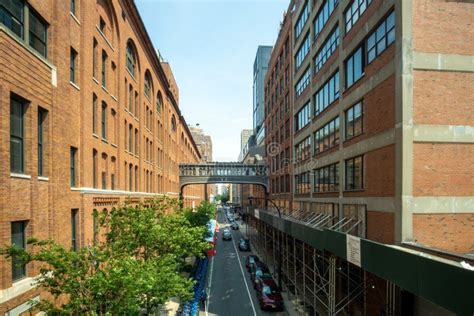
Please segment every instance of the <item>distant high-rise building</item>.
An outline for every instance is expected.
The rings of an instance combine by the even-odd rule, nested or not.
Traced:
[[[188,126],[191,133],[193,137],[201,155],[203,163],[204,162],[211,162],[212,160],[212,140],[210,136],[205,134],[202,128],[201,128],[197,126]]]
[[[238,160],[241,161],[242,161],[244,156],[245,156],[244,150],[246,147],[248,143],[249,139],[253,134],[253,130],[251,129],[243,129],[241,132],[241,143],[240,152]]]
[[[253,72],[253,133],[257,136],[257,140],[259,139],[258,135],[261,131],[263,127],[264,117],[264,81],[268,66],[272,50],[272,46],[259,46],[256,55],[254,63]],[[263,130],[261,138],[263,142],[264,130]],[[257,145],[259,142],[257,141]]]

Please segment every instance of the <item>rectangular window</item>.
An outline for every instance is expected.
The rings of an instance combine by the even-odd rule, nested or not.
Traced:
[[[129,126],[129,131],[128,148],[129,152],[133,153],[134,150],[133,145],[133,138],[134,136],[133,132],[133,128],[131,124]]]
[[[77,148],[73,147],[71,147],[70,150],[70,183],[71,187],[76,187],[77,167]]]
[[[115,190],[115,174],[111,174],[111,190]]]
[[[310,33],[308,32],[306,36],[296,54],[295,59],[295,70],[298,70],[300,67],[305,58],[308,54],[310,49]],[[278,86],[276,90],[278,93]]]
[[[12,97],[10,107],[10,171],[14,173],[25,173],[24,166],[24,126],[25,104],[21,101],[17,99]]]
[[[0,1],[0,22],[4,25],[19,37],[23,39],[24,19],[24,2],[21,0],[11,0],[9,1]]]
[[[363,121],[362,100],[345,111],[345,139],[349,139],[356,136],[361,134],[363,130]]]
[[[44,173],[44,141],[45,123],[47,112],[46,110],[39,108],[38,109],[38,175],[43,177]]]
[[[29,13],[29,45],[43,56],[46,57],[47,55],[47,26],[30,8]]]
[[[74,0],[70,0],[70,11],[74,16],[76,13],[76,1]]]
[[[316,18],[314,21],[314,28],[315,38],[317,38],[321,32],[328,21],[332,13],[337,6],[338,2],[338,0],[326,0],[321,7],[319,11],[316,16]]]
[[[26,249],[26,231],[27,221],[17,221],[11,223],[11,236],[12,246],[19,248]],[[22,264],[20,260],[14,256],[12,258],[12,281],[16,281],[25,277],[26,277],[26,265]]]
[[[296,162],[300,162],[310,158],[311,154],[311,137],[309,136],[295,146],[295,152]]]
[[[345,18],[346,32],[347,34],[353,26],[358,20],[362,14],[366,11],[367,7],[372,3],[372,0],[353,0],[352,2],[347,8],[344,14]]]
[[[314,170],[314,192],[335,192],[339,191],[339,163],[336,163]]]
[[[103,189],[105,190],[107,187],[107,174],[104,170],[101,174],[101,178],[102,188]]]
[[[308,2],[310,1],[306,1],[303,8],[301,13],[295,25],[295,38],[297,39],[300,35],[305,25],[310,14],[310,8]],[[284,51],[287,52],[287,49]]]
[[[340,93],[339,88],[339,72],[337,71],[317,92],[314,97],[315,105],[315,115],[319,115],[323,111],[339,98]]]
[[[311,107],[311,103],[309,100],[298,112],[295,116],[295,131],[298,131],[303,128],[310,123],[311,119],[310,111]]]
[[[305,194],[310,193],[310,173],[309,171],[301,174],[295,175],[295,193],[298,194]]]
[[[92,58],[93,66],[93,77],[96,78],[97,78],[97,46],[98,44],[94,37],[93,44],[93,54]]]
[[[391,44],[395,41],[395,13],[396,12],[392,11],[369,36],[367,40],[367,63],[370,63],[385,50]]]
[[[296,98],[300,96],[305,89],[310,85],[311,77],[311,67],[308,67],[305,71],[301,77],[298,81],[295,87],[295,94]]]
[[[76,79],[77,53],[72,47],[70,50],[70,82],[75,83],[76,83]]]
[[[97,98],[95,94],[93,94],[93,104],[92,113],[92,117],[93,125],[92,123],[93,133],[96,134],[97,134]]]
[[[92,160],[93,166],[93,188],[97,188],[97,151],[95,150],[93,150],[93,162]]]
[[[77,233],[78,213],[78,209],[71,209],[71,248],[73,251],[77,251],[78,250],[77,237]]]
[[[314,60],[315,69],[315,73],[319,71],[329,58],[336,50],[339,45],[340,41],[339,27],[337,26],[328,37],[326,41],[322,46],[322,47],[318,52]]]
[[[129,166],[129,191],[132,191],[133,189],[133,168],[131,163]]]
[[[107,139],[107,104],[104,102],[102,102],[101,121],[101,135],[103,139]]]
[[[358,190],[363,189],[363,156],[359,156],[345,160],[345,190]]]
[[[348,88],[360,79],[364,74],[365,63],[364,62],[363,46],[361,46],[346,60],[345,65],[346,88]]]
[[[339,144],[339,117],[337,117],[332,120],[319,129],[314,133],[315,143],[314,154],[318,154],[336,146]]]
[[[102,58],[101,75],[101,82],[103,87],[106,87],[107,81],[107,55],[104,50],[103,52],[102,50]]]

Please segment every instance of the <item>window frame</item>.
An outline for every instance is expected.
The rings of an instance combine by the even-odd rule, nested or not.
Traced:
[[[360,155],[345,160],[344,163],[345,170],[344,183],[345,183],[344,188],[345,191],[359,191],[364,190],[364,173],[365,169],[364,160],[364,155]],[[356,182],[356,160],[360,158],[360,180]],[[352,187],[348,186],[350,185],[349,179],[351,179]],[[349,164],[352,164],[352,169],[349,168]]]
[[[339,192],[340,186],[339,176],[340,174],[340,167],[339,161],[322,167],[314,170],[314,174],[313,193],[330,193]],[[334,187],[331,190],[331,185]]]
[[[347,6],[343,13],[345,29],[345,34],[349,33],[349,32],[354,26],[360,18],[366,11],[368,7],[372,4],[372,0],[352,0]],[[349,20],[348,22],[348,17],[347,13],[351,10],[351,15]],[[353,13],[353,6],[356,2],[357,4],[357,8],[356,6]],[[363,9],[361,12],[361,7],[362,3],[364,5]],[[357,16],[354,21],[354,18],[356,16],[355,11],[357,14]],[[350,26],[348,29],[348,25],[350,20]]]
[[[354,85],[365,76],[365,69],[366,65],[365,56],[365,40],[364,43],[355,48],[354,50],[344,62],[345,87],[347,90]],[[356,56],[360,50],[359,56],[360,54],[361,63],[360,67],[361,73],[360,71],[360,76],[356,78]],[[352,81],[349,84],[349,71],[351,74]],[[350,67],[350,72],[349,70]]]
[[[364,130],[363,126],[364,120],[364,109],[363,102],[364,101],[360,100],[344,111],[345,119],[345,131],[344,135],[346,141],[354,138],[362,134]],[[361,120],[360,127],[361,125],[360,132],[356,134],[355,131],[355,119],[356,121],[355,112],[355,108],[360,105],[360,116]],[[349,128],[349,124],[352,124],[352,135],[348,135]],[[349,121],[349,113],[352,112],[352,119],[353,120]]]
[[[37,143],[38,149],[38,176],[43,176],[45,175],[44,164],[44,138],[45,130],[46,118],[48,114],[48,111],[44,109],[39,107],[38,110],[38,133],[37,137],[38,141]]]
[[[320,128],[314,132],[314,152],[313,150],[314,155],[318,155],[331,149],[338,146],[340,143],[340,119],[339,115],[334,118],[325,124]],[[328,139],[328,148],[325,147],[325,140]],[[318,150],[321,143],[322,145],[322,150]],[[339,133],[339,137],[335,136]],[[327,135],[325,134],[327,129]],[[333,129],[331,130],[332,125]]]
[[[338,101],[341,95],[340,78],[339,68],[332,75],[321,87],[314,95],[314,115],[315,117],[320,115],[328,108],[334,103]],[[331,84],[332,86],[332,96],[330,95],[331,91]],[[322,105],[320,109],[320,104]]]
[[[102,101],[101,108],[101,137],[103,140],[107,140],[107,105],[105,101]]]
[[[104,49],[103,51],[102,49],[101,62],[102,62],[101,67],[101,83],[102,87],[106,88],[107,86],[107,66],[108,56]]]
[[[396,40],[396,20],[395,11],[393,10],[381,20],[367,38],[366,43],[366,62],[368,66],[371,63],[392,45]],[[380,31],[383,25],[383,35],[379,39],[379,29]],[[389,26],[388,24],[391,17],[392,17],[393,25]],[[390,41],[389,34],[393,31],[393,37]],[[378,47],[383,40],[384,45],[383,48]],[[374,54],[372,59],[370,55],[373,50]],[[371,41],[373,41],[373,45],[369,46]]]
[[[17,97],[12,95],[10,102],[10,172],[20,174],[25,174],[25,141],[25,119],[26,109],[27,105],[25,101]],[[19,147],[19,153],[18,151],[20,161],[18,166],[16,166],[14,155],[13,144],[16,141]],[[17,136],[14,130],[13,113],[18,114],[18,118],[17,116],[19,126],[18,128],[19,132]],[[17,108],[20,110],[16,113]]]
[[[77,151],[78,151],[76,147],[71,146],[70,149],[70,187],[72,188],[76,188],[78,183],[77,182]]]
[[[78,251],[77,228],[78,219],[79,209],[75,208],[76,209],[71,209],[71,249],[74,251]]]
[[[27,245],[26,241],[27,239],[27,229],[28,221],[12,221],[10,226],[11,230],[11,244],[17,247],[22,249],[26,249]],[[26,264],[21,264],[21,267],[18,263],[22,262],[16,260],[15,256],[12,256],[12,281],[13,283],[21,280],[27,277],[27,268]],[[14,231],[15,233],[14,225],[21,225],[20,231],[21,235],[21,246],[14,243],[15,238]],[[20,271],[20,275],[16,273]]]
[[[69,78],[71,83],[76,84],[76,76],[77,58],[78,54],[76,50],[72,47],[70,47],[70,68],[69,66],[70,74],[70,78]]]

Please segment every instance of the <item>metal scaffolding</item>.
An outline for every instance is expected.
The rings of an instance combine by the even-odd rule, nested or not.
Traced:
[[[251,217],[249,222],[251,231],[249,235],[253,245],[257,247],[267,265],[273,269],[275,276],[277,272],[278,257],[282,255],[282,278],[292,300],[297,302],[307,315],[369,315],[376,314],[393,315],[395,286],[391,283],[376,277],[347,261],[337,257],[330,253],[318,250],[303,242],[294,238],[256,218]],[[318,215],[308,215],[300,211],[299,216],[311,222],[327,223],[329,218]],[[345,222],[338,221],[330,225],[340,225]]]

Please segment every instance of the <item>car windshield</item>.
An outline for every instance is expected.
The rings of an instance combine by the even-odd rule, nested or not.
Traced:
[[[254,262],[255,264],[255,258],[251,257],[249,257],[249,263],[253,264]]]
[[[262,289],[262,293],[266,295],[273,294],[278,294],[279,292],[277,288],[276,287],[264,285]]]

